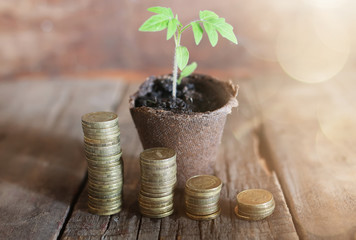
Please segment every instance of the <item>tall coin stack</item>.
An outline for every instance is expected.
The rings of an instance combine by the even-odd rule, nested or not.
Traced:
[[[220,209],[219,202],[220,193],[222,186],[222,182],[218,177],[209,175],[197,175],[187,180],[185,188],[185,201],[186,213],[189,218],[196,220],[208,220],[213,219],[219,216],[221,211]]]
[[[247,220],[261,220],[267,217],[272,214],[275,208],[275,202],[272,193],[266,190],[262,189],[249,189],[241,192],[237,195],[237,205],[235,208],[235,213],[240,219]]]
[[[141,179],[141,187],[138,200],[141,214],[147,217],[154,218],[162,218],[171,215],[173,212],[173,202],[174,190],[177,180],[177,175],[176,154],[174,150],[167,148],[151,148],[143,151],[140,155]]]
[[[82,115],[82,124],[84,135],[84,142],[85,154],[88,165],[88,202],[89,212],[99,215],[111,215],[120,212],[122,207],[123,170],[122,153],[120,143],[120,131],[118,123],[118,116],[112,112],[94,112]]]

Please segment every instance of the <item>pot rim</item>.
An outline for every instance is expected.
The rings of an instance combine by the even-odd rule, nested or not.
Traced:
[[[149,112],[158,114],[163,115],[188,116],[194,116],[198,117],[203,116],[219,114],[223,113],[227,114],[231,113],[232,108],[238,106],[238,101],[236,98],[238,95],[239,86],[231,81],[232,80],[226,81],[221,81],[216,78],[209,75],[199,74],[194,73],[190,76],[210,78],[214,82],[222,85],[225,90],[230,96],[228,101],[222,106],[212,111],[201,112],[181,113],[173,112],[168,110],[158,109],[153,108],[144,106],[139,107],[135,107],[135,100],[140,90],[138,90],[130,96],[129,101],[129,105],[130,111],[134,109],[140,111]],[[163,78],[169,75],[158,75],[157,76],[153,75],[146,78],[145,82],[151,80],[152,78],[156,79],[157,78]]]

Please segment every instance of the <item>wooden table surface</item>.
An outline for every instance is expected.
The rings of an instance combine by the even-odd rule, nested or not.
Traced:
[[[353,92],[354,76],[348,75],[329,82],[311,85],[298,82],[287,77],[256,77],[249,79],[236,79],[240,87],[239,101],[240,105],[228,118],[215,170],[217,175],[224,183],[221,195],[222,215],[214,220],[201,222],[188,219],[184,214],[182,192],[178,190],[175,196],[175,212],[172,216],[161,219],[149,219],[140,215],[137,201],[139,177],[139,166],[138,157],[142,149],[128,109],[128,96],[137,89],[137,84],[128,84],[123,81],[106,81],[102,79],[87,81],[66,78],[42,80],[27,80],[0,82],[0,239],[199,239],[356,239],[356,151],[354,145],[356,141],[356,96]],[[120,213],[110,216],[96,216],[87,212],[87,175],[80,118],[84,113],[101,110],[116,111],[119,117],[124,164],[124,208]],[[247,188],[263,188],[272,192],[276,201],[275,213],[265,220],[252,222],[237,219],[233,212],[237,193]]]

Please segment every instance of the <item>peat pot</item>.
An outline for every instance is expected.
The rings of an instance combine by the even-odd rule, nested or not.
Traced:
[[[187,179],[198,174],[214,174],[214,168],[223,131],[227,115],[231,112],[232,108],[238,106],[238,102],[236,98],[238,93],[238,86],[231,83],[233,82],[223,82],[209,76],[194,74],[189,77],[189,81],[194,83],[197,91],[207,95],[211,100],[217,103],[215,108],[205,112],[196,112],[187,114],[179,113],[147,107],[135,107],[135,99],[145,91],[151,91],[148,87],[153,80],[166,77],[167,76],[150,77],[140,86],[140,90],[130,97],[130,111],[144,149],[155,147],[168,147],[174,149],[177,153],[177,167],[178,187],[183,188]]]

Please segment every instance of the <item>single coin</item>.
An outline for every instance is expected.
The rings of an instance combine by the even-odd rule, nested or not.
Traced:
[[[219,197],[221,189],[218,189],[214,191],[208,192],[197,192],[191,191],[186,188],[185,189],[185,195],[193,198],[200,199],[209,199],[215,197]]]
[[[96,208],[101,209],[105,208],[106,209],[111,209],[116,208],[122,206],[122,201],[120,200],[121,201],[109,202],[99,202],[93,201],[89,199],[88,200],[88,204],[93,207]]]
[[[116,155],[104,157],[92,156],[87,157],[86,155],[86,161],[87,159],[88,163],[102,165],[112,165],[120,162],[121,164],[123,161],[121,157],[122,153],[122,152]]]
[[[88,205],[89,212],[93,214],[100,215],[112,215],[118,213],[122,210],[122,207],[121,206],[115,209],[110,209],[108,210],[104,209],[100,209],[93,207],[92,207]]]
[[[273,201],[273,195],[269,191],[262,189],[249,189],[241,192],[237,194],[236,199],[237,197],[237,202],[239,207],[244,206],[256,208],[265,208],[271,205]]]
[[[102,172],[106,172],[114,169],[117,170],[122,170],[122,165],[119,161],[112,163],[114,164],[108,165],[103,165],[105,164],[100,165],[96,164],[92,164],[92,163],[88,161],[88,167],[94,171]]]
[[[161,197],[166,196],[170,194],[174,191],[176,185],[171,186],[166,188],[158,189],[153,188],[149,188],[143,185],[141,185],[141,191],[148,194],[143,194],[143,195],[151,197]]]
[[[82,118],[82,122],[87,125],[91,126],[97,124],[105,124],[116,123],[118,119],[118,117],[116,113],[110,112],[91,112],[93,113],[88,113],[83,115]]]
[[[85,135],[84,138],[84,142],[89,145],[93,145],[110,144],[115,144],[120,143],[120,135],[118,136],[116,136],[110,139],[111,138],[107,139],[95,139],[87,138]]]
[[[145,190],[141,188],[140,193],[141,191],[141,194],[147,197],[158,198],[167,196],[171,194],[172,194],[172,190],[170,191],[165,192],[161,193],[159,193],[161,192],[157,193],[146,191]]]
[[[173,202],[169,202],[171,203],[164,204],[150,205],[142,203],[139,203],[140,210],[145,211],[147,213],[151,213],[160,214],[169,211],[173,208]]]
[[[122,199],[122,194],[120,195],[118,195],[111,198],[102,198],[94,197],[90,195],[88,195],[88,200],[100,203],[108,203],[106,202],[114,203],[118,201],[121,201]]]
[[[109,133],[118,132],[120,131],[120,129],[118,125],[114,125],[113,127],[103,128],[91,128],[84,126],[83,127],[83,131],[84,133],[93,134],[98,134],[102,133],[105,134]]]
[[[219,210],[219,206],[218,204],[210,207],[202,207],[194,208],[188,207],[186,204],[186,212],[187,212],[194,215],[207,215],[212,214]]]
[[[210,175],[198,175],[192,177],[187,180],[186,184],[186,188],[191,191],[198,192],[211,192],[216,191],[222,187],[222,183],[220,179],[218,177]]]
[[[160,147],[162,148],[153,148],[147,149],[142,152],[141,151],[140,157],[141,161],[143,161],[147,163],[155,163],[159,162],[163,163],[166,162],[175,161],[176,154],[174,150],[169,148],[164,148]]]
[[[186,211],[186,215],[190,218],[194,220],[209,220],[217,218],[220,214],[221,212],[220,208],[217,212],[207,215],[198,215],[190,214],[190,213]]]
[[[253,216],[249,215],[241,215],[239,212],[238,206],[236,206],[234,210],[235,214],[239,219],[251,221],[255,221],[262,220],[266,218],[272,214],[273,212],[272,210],[271,212],[267,214],[267,213],[265,214]]]
[[[142,206],[144,208],[160,208],[167,207],[173,205],[173,200],[169,200],[171,201],[163,202],[152,203],[142,202],[140,200],[139,205]]]
[[[88,139],[98,140],[109,141],[107,142],[112,141],[112,139],[118,138],[120,136],[120,132],[116,132],[118,133],[109,134],[111,135],[107,134],[101,135],[87,134],[83,135]]]
[[[170,193],[172,194],[163,197],[155,198],[145,196],[141,194],[139,194],[139,201],[149,203],[157,203],[157,202],[159,203],[171,201],[173,198],[173,193]]]
[[[148,163],[148,164],[142,161],[140,161],[140,167],[146,170],[147,171],[165,171],[169,169],[173,169],[173,168],[177,169],[177,166],[176,161],[169,162],[166,164],[153,164]]]
[[[171,210],[165,213],[159,214],[154,214],[152,215],[144,213],[140,213],[144,216],[150,218],[162,218],[172,215],[174,211],[174,209]]]
[[[209,198],[196,198],[189,195],[185,194],[185,202],[192,205],[206,205],[213,204],[219,201],[220,195],[216,195]]]

